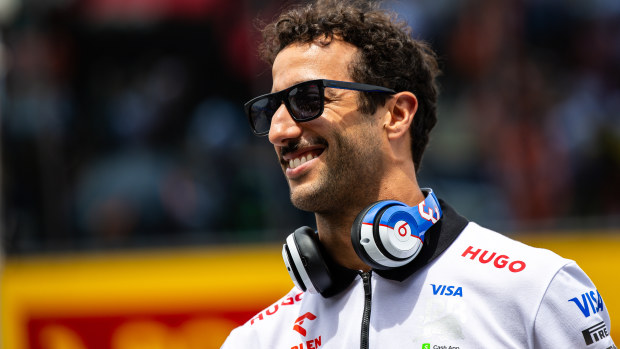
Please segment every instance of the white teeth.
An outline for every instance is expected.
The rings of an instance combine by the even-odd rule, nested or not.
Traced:
[[[306,156],[302,156],[301,158],[297,158],[290,160],[288,165],[290,169],[293,169],[315,158],[316,157],[311,154],[307,154]]]

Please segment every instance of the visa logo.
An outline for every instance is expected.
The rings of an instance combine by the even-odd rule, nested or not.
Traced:
[[[581,299],[577,297],[570,299],[569,298],[569,302],[574,302],[579,309],[586,318],[593,314],[597,313],[604,310],[604,304],[601,296],[598,290],[591,291],[581,294]]]
[[[458,296],[463,297],[463,292],[462,287],[453,286],[445,285],[439,285],[431,284],[431,285],[433,289],[433,294],[436,295],[454,296]]]

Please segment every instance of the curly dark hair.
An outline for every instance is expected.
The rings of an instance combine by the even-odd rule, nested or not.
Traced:
[[[264,25],[262,30],[263,40],[259,47],[259,53],[262,59],[271,65],[280,51],[289,45],[295,43],[309,43],[321,38],[329,39],[320,41],[328,45],[332,38],[336,37],[359,48],[359,53],[350,66],[350,73],[353,81],[389,87],[397,91],[410,91],[415,94],[418,100],[418,109],[410,130],[412,138],[412,154],[416,172],[420,167],[421,158],[429,140],[429,133],[437,122],[436,107],[438,92],[436,78],[440,73],[436,55],[427,43],[412,38],[410,28],[394,14],[380,8],[380,4],[376,1],[344,0],[318,0],[309,4],[294,6],[283,12],[271,23]],[[372,114],[387,101],[388,96],[380,93],[360,93],[359,110],[364,113]]]

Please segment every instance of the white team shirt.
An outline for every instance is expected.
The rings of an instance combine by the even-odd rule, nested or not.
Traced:
[[[576,263],[547,250],[531,247],[470,222],[448,247],[430,262],[399,281],[375,271],[371,272],[370,282],[372,290],[368,339],[369,348],[461,349],[470,348],[616,348],[609,333],[610,321],[605,303],[594,285]],[[360,348],[366,295],[361,277],[357,277],[347,289],[330,298],[303,292],[295,287],[285,296],[231,333],[222,348],[309,349],[319,348],[326,349]]]

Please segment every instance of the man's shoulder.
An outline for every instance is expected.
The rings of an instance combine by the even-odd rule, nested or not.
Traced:
[[[471,221],[464,231],[461,237],[463,242],[476,245],[493,250],[515,253],[537,260],[542,260],[546,263],[553,263],[554,267],[560,267],[570,262],[570,260],[563,257],[550,250],[529,245],[519,241],[515,238],[498,232],[481,226]]]
[[[512,238],[481,226],[475,223],[470,222],[447,252],[448,258],[456,261],[464,267],[504,276],[513,275],[528,279],[535,279],[545,282],[550,281],[559,270],[573,261],[562,257],[552,251],[527,245]]]

